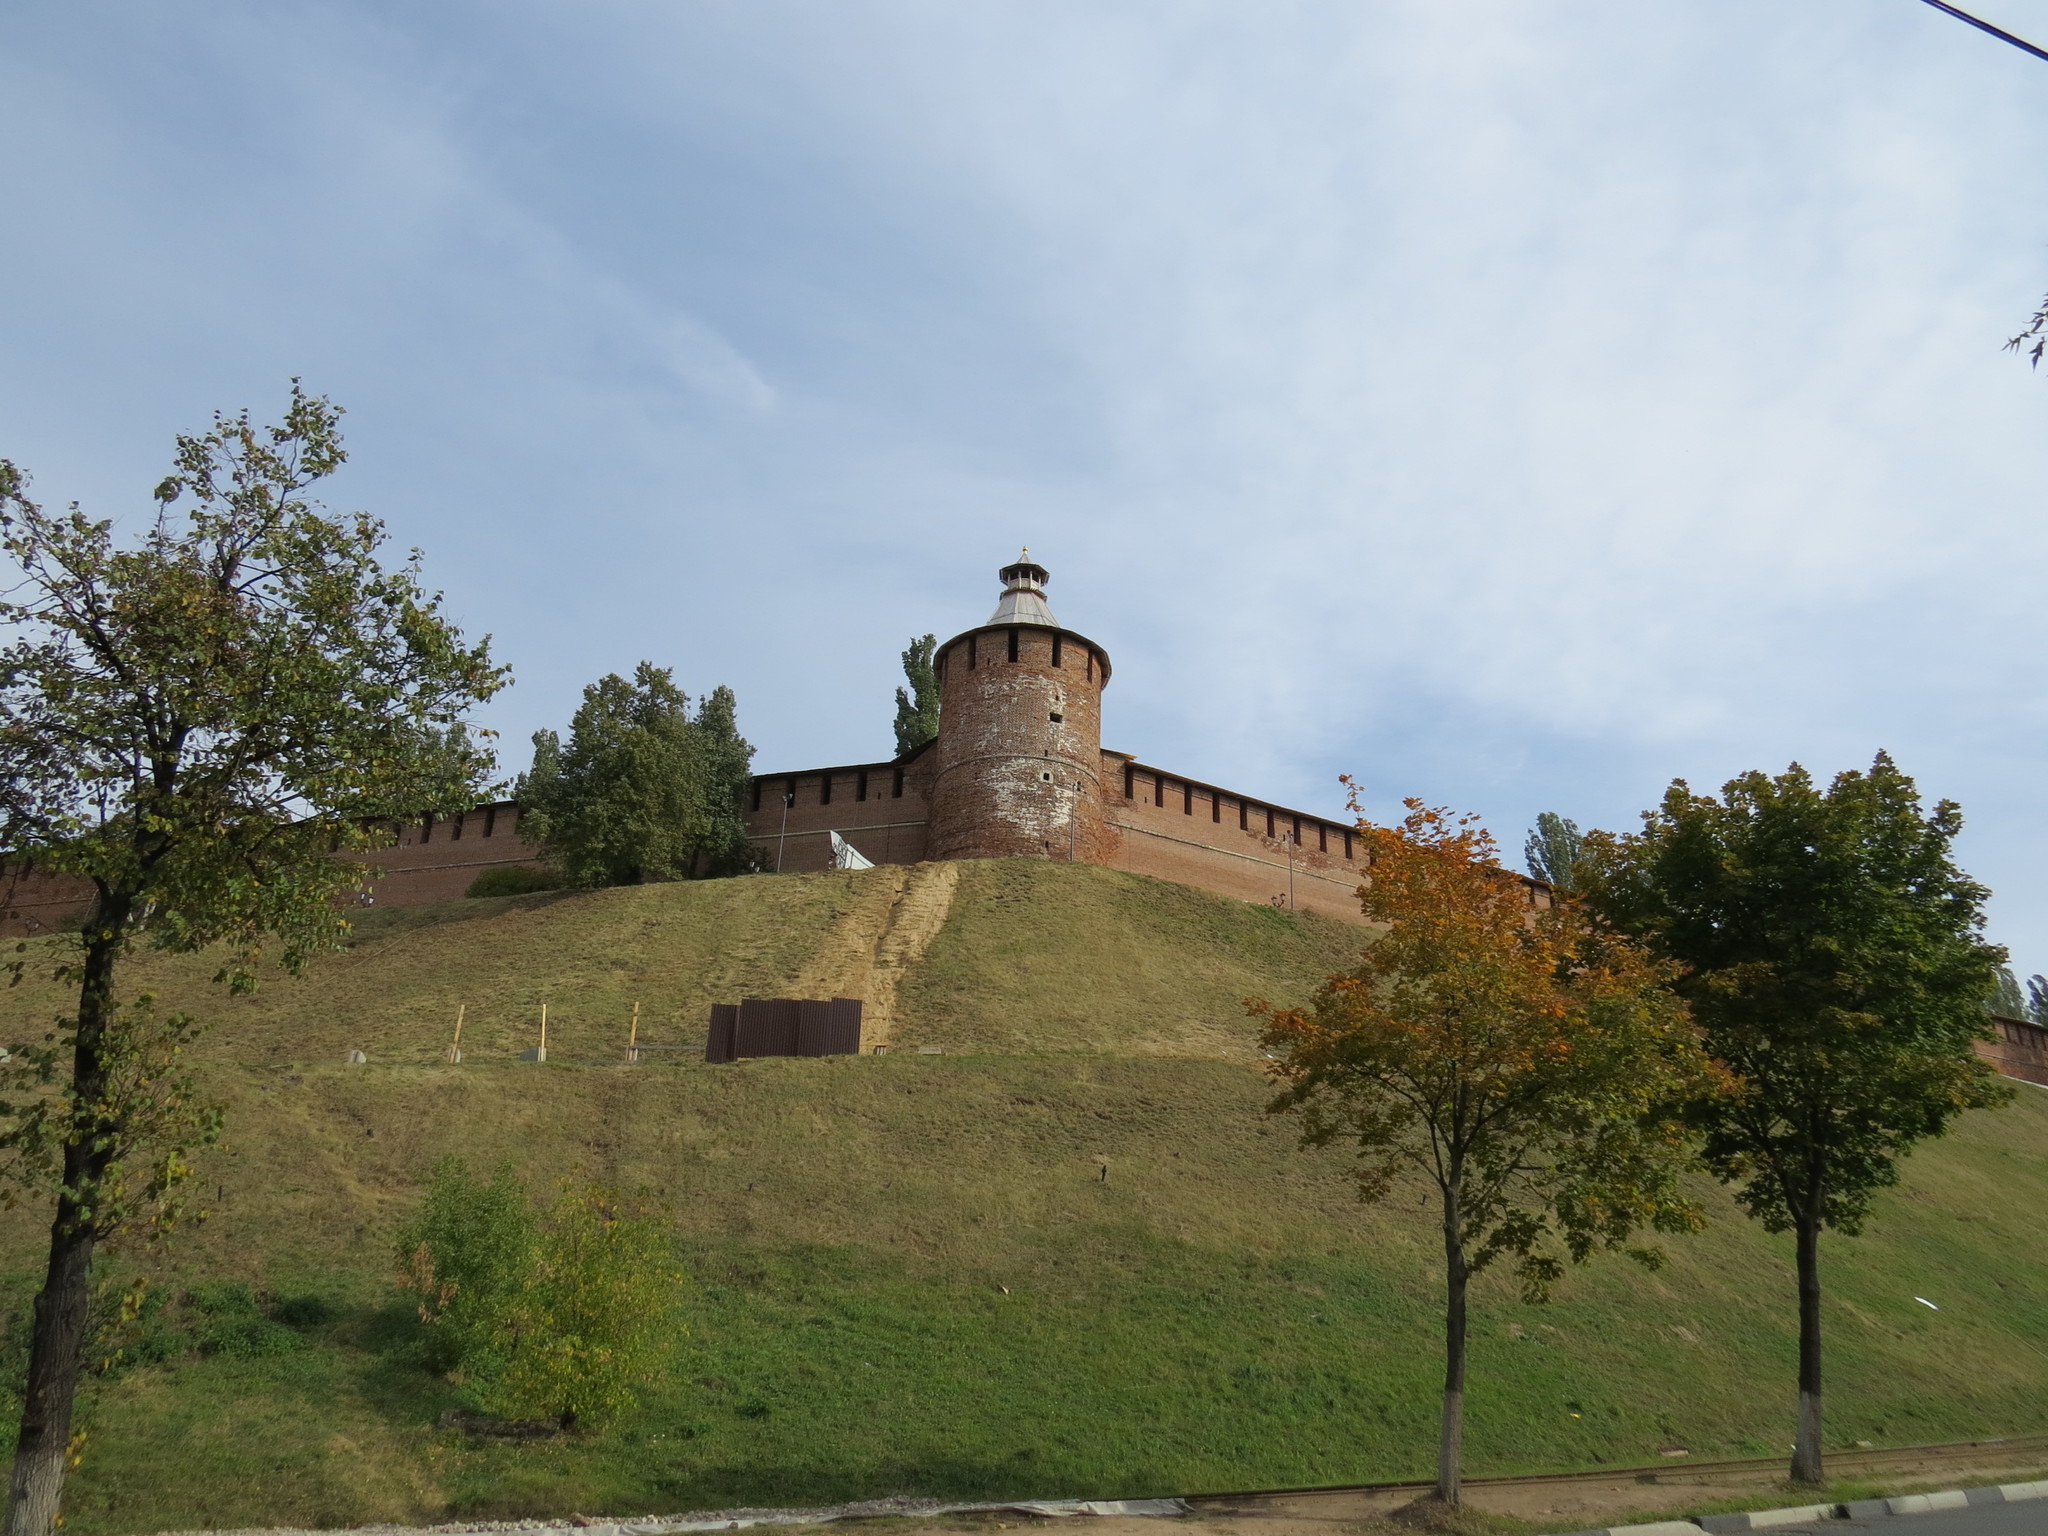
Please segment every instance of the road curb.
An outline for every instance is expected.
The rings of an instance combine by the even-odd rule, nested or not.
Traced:
[[[1594,1529],[1570,1534],[1574,1536],[1693,1536],[1700,1532],[1715,1536],[1832,1519],[1890,1517],[2048,1499],[2048,1480],[1839,1503],[1808,1505]]]

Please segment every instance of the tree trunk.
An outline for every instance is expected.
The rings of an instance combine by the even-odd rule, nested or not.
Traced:
[[[125,899],[102,897],[96,908],[86,941],[74,1048],[72,1113],[66,1129],[62,1185],[53,1222],[45,1283],[35,1302],[28,1374],[3,1536],[53,1536],[71,1442],[74,1402],[83,1367],[94,1252],[98,1238],[98,1197],[112,1161],[107,1110],[106,1036],[113,1019],[113,976],[131,908]]]
[[[80,1230],[75,1203],[60,1199],[44,1286],[35,1301],[33,1332],[25,1397],[12,1473],[4,1536],[49,1536],[55,1527],[70,1445],[74,1401],[82,1370],[95,1238],[89,1229]]]
[[[1799,1408],[1797,1438],[1789,1475],[1794,1482],[1818,1484],[1824,1481],[1822,1446],[1822,1344],[1820,1306],[1821,1290],[1818,1268],[1818,1245],[1820,1222],[1817,1214],[1802,1211],[1795,1220],[1799,1301]]]
[[[1436,1493],[1437,1500],[1448,1506],[1458,1506],[1461,1495],[1462,1411],[1466,1372],[1467,1315],[1466,1298],[1469,1273],[1463,1248],[1462,1215],[1456,1191],[1445,1191],[1443,1234],[1446,1273],[1445,1372]]]

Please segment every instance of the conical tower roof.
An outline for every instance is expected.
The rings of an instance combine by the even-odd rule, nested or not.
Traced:
[[[1019,561],[1003,568],[999,574],[1006,587],[990,620],[989,625],[1026,624],[1056,628],[1060,627],[1044,599],[1043,588],[1049,577],[1045,568],[1030,560],[1028,547],[1021,552]]]

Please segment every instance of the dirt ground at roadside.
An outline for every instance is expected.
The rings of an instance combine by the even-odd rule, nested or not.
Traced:
[[[1966,1459],[1930,1458],[1924,1464],[1887,1467],[1880,1472],[1847,1471],[1823,1494],[1793,1487],[1778,1473],[1762,1469],[1701,1470],[1694,1478],[1683,1468],[1659,1469],[1653,1481],[1641,1481],[1635,1471],[1541,1481],[1484,1483],[1465,1488],[1466,1507],[1482,1516],[1505,1516],[1540,1529],[1577,1530],[1677,1517],[1739,1500],[1752,1505],[1760,1495],[1780,1495],[1772,1501],[1792,1506],[1838,1499],[2033,1480],[2048,1477],[2048,1458],[2033,1446],[2021,1455],[1978,1454]],[[1414,1489],[1262,1495],[1244,1499],[1192,1499],[1195,1513],[1171,1525],[1198,1527],[1202,1536],[1365,1536],[1430,1528],[1431,1523],[1399,1515],[1417,1499]],[[975,1536],[1067,1527],[1074,1536],[1164,1536],[1161,1519],[1120,1516],[1040,1520],[975,1515],[903,1523],[918,1536]],[[1488,1524],[1482,1519],[1468,1525],[1475,1532]]]
[[[1509,1536],[1520,1530],[1568,1532],[1688,1516],[1717,1509],[1774,1507],[2048,1479],[2048,1436],[2030,1436],[2001,1451],[1999,1442],[1839,1454],[1832,1460],[1837,1479],[1821,1491],[1786,1483],[1778,1463],[1715,1463],[1467,1483],[1464,1510],[1449,1513],[1419,1498],[1418,1486],[1189,1497],[1186,1516],[1077,1515],[1060,1518],[997,1509],[942,1515],[854,1512],[832,1521],[732,1527],[780,1536],[1150,1536],[1377,1536]],[[381,1526],[353,1528],[357,1536],[571,1536],[579,1528],[597,1528],[596,1536],[618,1536],[619,1528],[658,1525],[661,1517],[617,1520],[578,1515],[566,1520],[492,1521],[419,1528]],[[166,1533],[170,1536],[327,1536],[293,1528]],[[762,1511],[730,1511],[757,1518]]]

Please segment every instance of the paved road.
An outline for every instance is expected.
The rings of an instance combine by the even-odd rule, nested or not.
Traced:
[[[1829,1521],[1775,1528],[1784,1532],[1814,1533],[1819,1536],[1856,1531],[1886,1532],[1888,1536],[2048,1536],[2048,1499],[2002,1505],[1984,1505],[1966,1509],[1923,1514]]]

